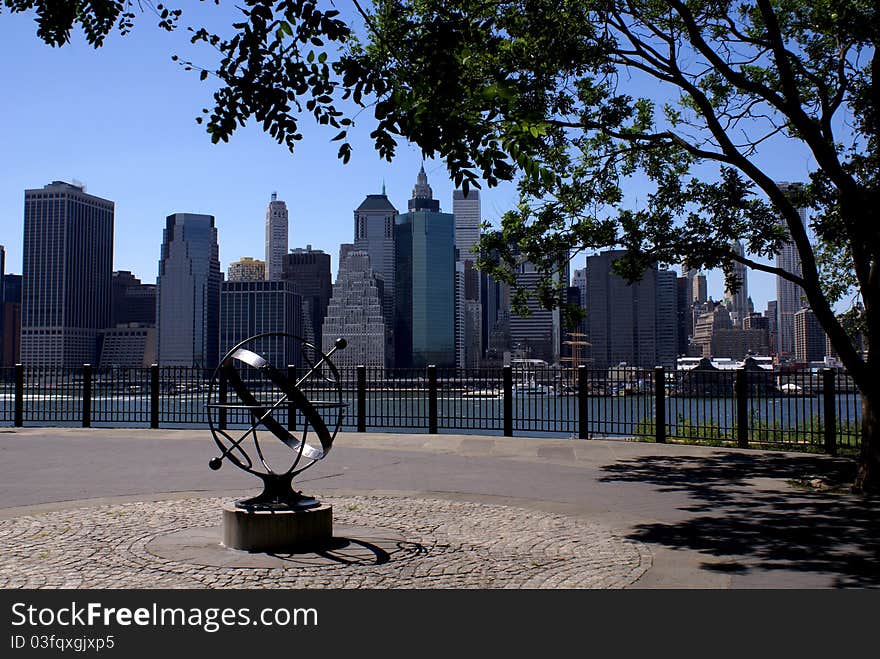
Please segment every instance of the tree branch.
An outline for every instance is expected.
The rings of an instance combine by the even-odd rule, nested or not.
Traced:
[[[796,284],[803,288],[805,283],[803,279],[784,269],[759,262],[731,251],[729,255],[731,259],[743,264],[752,269],[775,275],[786,280]]]

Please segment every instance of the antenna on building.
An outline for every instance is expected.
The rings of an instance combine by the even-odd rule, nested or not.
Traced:
[[[382,195],[385,196],[386,196],[386,187],[384,179],[383,178],[382,187]]]

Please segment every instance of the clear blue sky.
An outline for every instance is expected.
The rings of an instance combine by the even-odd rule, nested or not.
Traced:
[[[293,155],[252,125],[239,129],[228,144],[214,145],[194,118],[211,103],[213,87],[170,60],[172,54],[210,65],[212,52],[190,46],[184,30],[169,34],[155,28],[150,16],[141,16],[132,35],[110,37],[102,49],[90,49],[78,33],[71,44],[57,50],[44,45],[36,36],[32,16],[0,14],[0,51],[4,64],[0,73],[0,163],[0,243],[7,248],[7,271],[21,273],[23,190],[40,187],[54,180],[77,180],[86,184],[88,192],[116,202],[114,269],[130,270],[147,282],[155,281],[165,216],[175,212],[207,213],[216,216],[222,269],[242,256],[264,257],[264,211],[273,190],[287,203],[290,217],[290,248],[311,245],[332,254],[334,278],[339,244],[353,241],[353,211],[367,194],[380,192],[384,180],[390,200],[404,211],[422,158],[415,147],[402,144],[397,159],[390,164],[378,159],[367,138],[370,129],[368,112],[363,115],[352,161],[346,166],[336,159],[336,144],[328,142],[334,133],[304,119],[305,137]],[[765,165],[776,179],[802,180],[811,162],[805,154],[770,148]],[[513,186],[482,190],[484,219],[493,223],[517,201]],[[453,186],[441,162],[427,162],[429,182],[443,210],[451,212]],[[749,291],[759,311],[776,295],[773,277],[750,272]],[[708,292],[718,300],[724,293],[720,275],[711,273]],[[200,12],[218,11],[211,5],[192,10],[187,2],[187,15],[196,22]],[[572,265],[583,266],[583,254]]]

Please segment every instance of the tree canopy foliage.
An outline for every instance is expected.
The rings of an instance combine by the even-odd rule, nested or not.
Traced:
[[[877,181],[880,104],[877,4],[864,0],[377,0],[368,6],[352,0],[346,21],[333,3],[310,0],[242,0],[232,36],[222,37],[196,27],[192,41],[209,44],[220,52],[220,62],[196,64],[187,57],[183,65],[220,80],[214,106],[200,117],[214,141],[225,140],[251,118],[292,151],[300,138],[304,114],[331,128],[342,160],[351,157],[350,130],[370,109],[369,127],[378,154],[391,160],[401,138],[417,144],[427,157],[443,158],[455,182],[463,187],[517,180],[521,201],[482,242],[482,267],[511,282],[514,259],[524,256],[549,271],[541,294],[547,304],[559,300],[548,274],[569,251],[623,245],[628,255],[618,263],[621,273],[635,279],[649,263],[686,261],[692,267],[721,267],[731,280],[734,260],[797,283],[871,408],[866,407],[866,437],[880,434],[878,366],[880,331],[880,188]],[[135,13],[132,2],[54,2],[34,0],[2,0],[11,11],[35,10],[39,36],[49,44],[63,45],[77,23],[96,47],[110,30],[129,31]],[[800,186],[783,187],[760,166],[758,154],[782,140],[799,143],[816,163],[810,179]],[[803,264],[799,272],[781,271],[766,260],[790,239]],[[622,202],[633,176],[647,182],[650,192],[635,209]],[[180,20],[179,9],[147,5],[167,30]],[[844,325],[832,310],[845,294],[860,302]],[[880,439],[864,442],[863,463],[880,470]],[[854,316],[867,344],[867,357],[856,348],[846,332]],[[809,208],[814,245],[797,209]],[[746,241],[744,256],[730,249],[735,238]]]

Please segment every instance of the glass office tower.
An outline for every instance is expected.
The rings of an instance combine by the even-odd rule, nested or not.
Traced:
[[[431,198],[432,192],[422,168],[408,206],[411,212],[396,217],[395,224],[396,288],[395,293],[395,366],[420,368],[431,364],[450,367],[455,365],[455,227],[453,214],[439,212],[439,202]]]
[[[157,285],[158,360],[161,365],[176,366],[190,366],[213,369],[219,361],[219,334],[221,275],[215,218],[209,215],[178,213],[167,217],[163,240]]]

